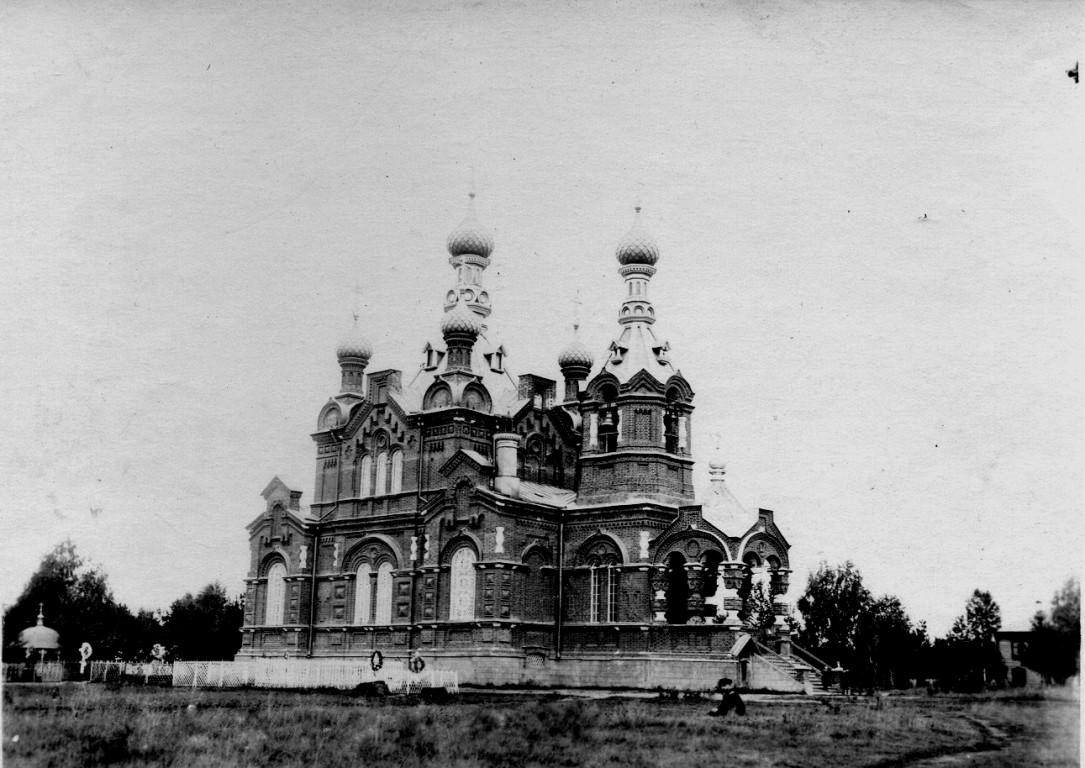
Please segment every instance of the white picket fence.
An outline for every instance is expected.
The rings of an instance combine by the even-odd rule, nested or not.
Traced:
[[[368,660],[358,662],[298,659],[253,659],[241,661],[177,661],[173,663],[173,687],[221,687],[225,688],[247,686],[262,688],[323,688],[352,689],[361,683],[383,681],[394,694],[416,693],[425,687],[443,687],[453,693],[459,693],[457,672],[449,670],[425,670],[415,674],[391,660],[385,668],[373,671]]]

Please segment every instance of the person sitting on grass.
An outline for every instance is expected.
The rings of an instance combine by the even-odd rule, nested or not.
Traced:
[[[733,709],[737,715],[744,715],[746,711],[745,704],[739,695],[733,682],[730,678],[721,678],[717,684],[716,689],[722,696],[718,709],[710,711],[709,715],[716,716],[726,716]]]

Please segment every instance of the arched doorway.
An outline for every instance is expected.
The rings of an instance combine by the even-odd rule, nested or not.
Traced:
[[[672,552],[666,558],[666,587],[665,591],[666,605],[665,617],[668,624],[686,624],[689,618],[688,601],[690,594],[685,566],[686,558],[679,552]]]

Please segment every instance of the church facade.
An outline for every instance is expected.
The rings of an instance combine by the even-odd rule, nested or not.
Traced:
[[[507,351],[486,326],[492,299],[482,280],[495,244],[474,214],[473,198],[467,218],[447,239],[451,275],[438,334],[423,343],[417,371],[369,370],[376,353],[359,326],[337,348],[340,390],[320,408],[315,426],[315,490],[310,504],[276,477],[264,490],[265,509],[248,525],[251,557],[239,658],[262,657],[405,658],[417,648],[429,662],[460,670],[461,681],[578,684],[681,685],[681,679],[745,674],[738,660],[753,621],[787,654],[788,545],[770,510],[747,511],[725,487],[723,465],[712,464],[709,494],[698,503],[693,489],[694,390],[655,331],[656,311],[647,294],[661,251],[638,219],[616,248],[619,275],[624,282],[613,342],[597,359],[575,336],[555,353],[560,378],[510,372]]]

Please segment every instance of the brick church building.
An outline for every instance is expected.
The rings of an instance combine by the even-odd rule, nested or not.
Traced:
[[[712,463],[709,493],[698,503],[693,488],[694,391],[654,328],[658,317],[647,292],[661,252],[638,218],[616,248],[619,275],[624,281],[613,342],[597,357],[575,338],[554,341],[560,380],[534,374],[512,375],[506,350],[487,326],[492,301],[482,279],[495,243],[476,217],[472,201],[467,218],[447,239],[452,274],[438,334],[418,346],[422,356],[416,371],[368,370],[375,351],[359,328],[336,349],[342,383],[316,417],[315,494],[307,508],[300,492],[274,478],[262,492],[267,508],[248,525],[251,557],[239,656],[370,658],[376,649],[393,660],[419,648],[429,663],[457,669],[463,681],[650,686],[718,676],[732,667],[738,675],[749,621],[766,626],[779,651],[788,652],[788,544],[769,510],[747,511],[727,489],[722,465]],[[750,596],[764,595],[758,612]]]

